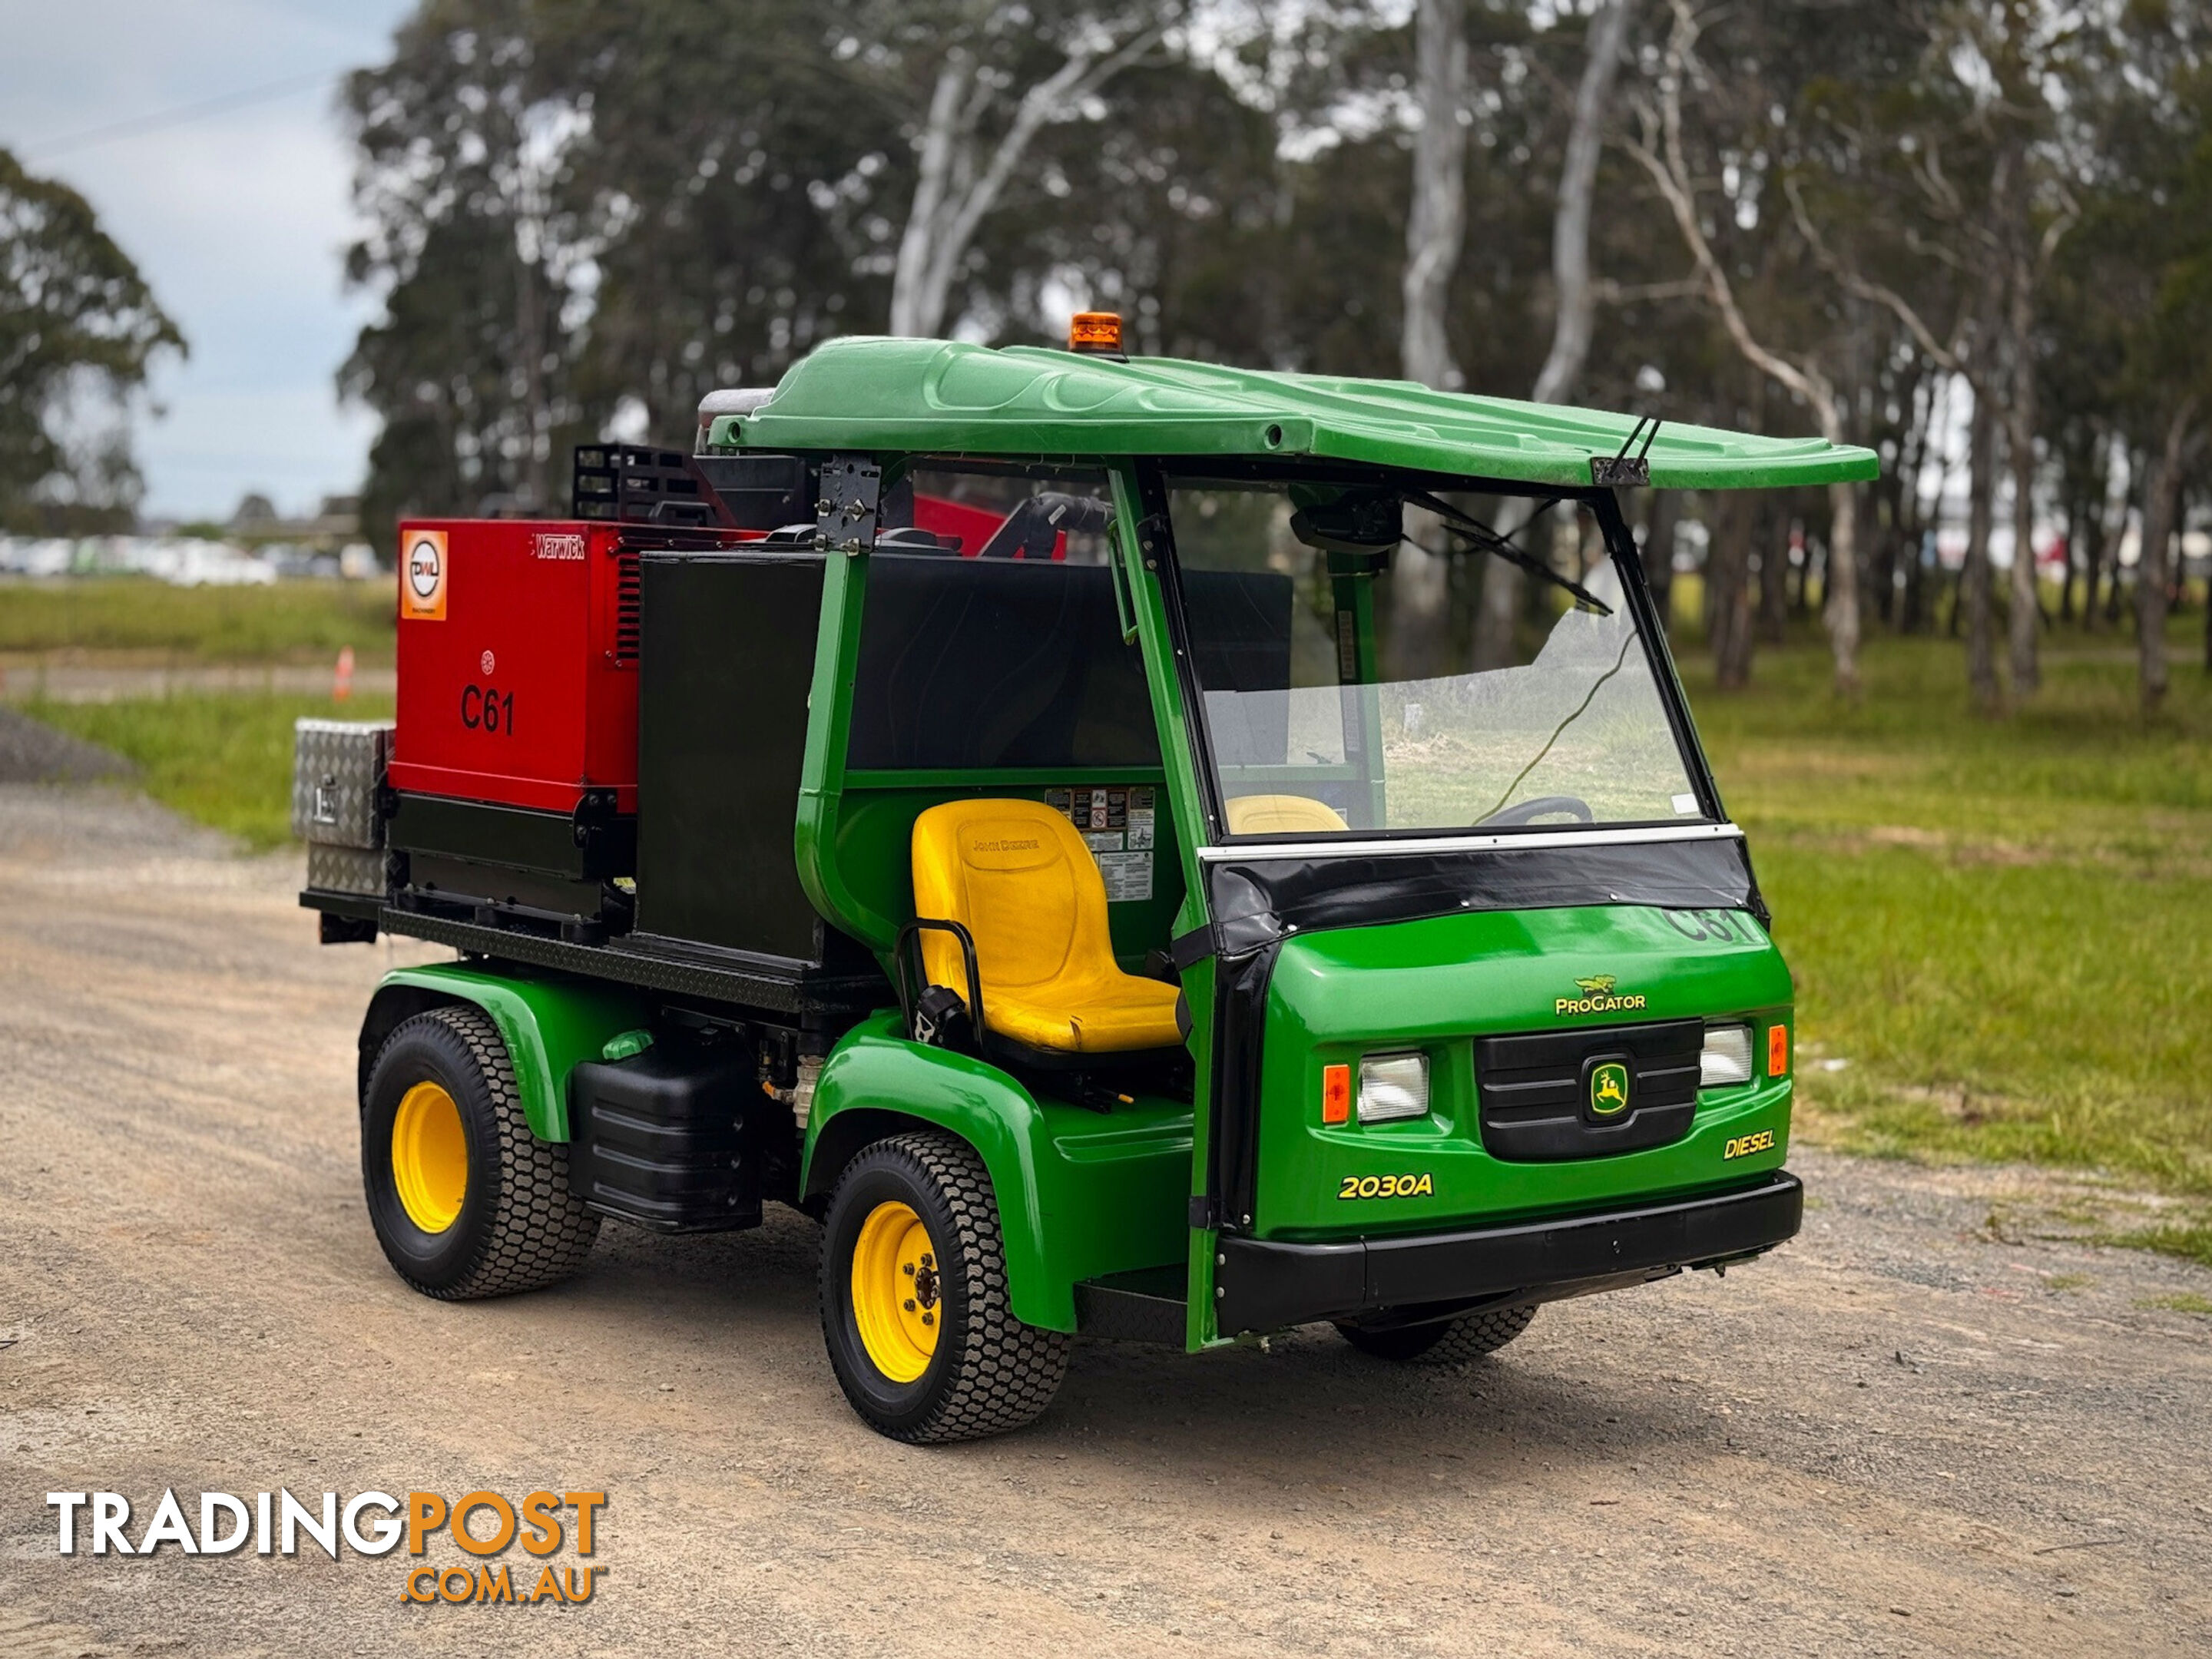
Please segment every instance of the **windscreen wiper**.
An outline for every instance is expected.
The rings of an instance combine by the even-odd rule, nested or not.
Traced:
[[[1514,544],[1509,538],[1462,513],[1438,497],[1419,490],[1407,490],[1402,493],[1401,501],[1420,507],[1440,519],[1447,531],[1462,538],[1480,550],[1504,559],[1564,590],[1580,603],[1608,617],[1613,614],[1612,608],[1579,583],[1563,575],[1542,560]],[[1559,498],[1553,498],[1532,513],[1528,522],[1533,525]]]

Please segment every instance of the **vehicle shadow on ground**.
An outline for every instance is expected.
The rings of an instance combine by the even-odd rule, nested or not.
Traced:
[[[1111,1462],[1117,1481],[1210,1481],[1231,1486],[1292,1485],[1366,1505],[1401,1502],[1443,1481],[1480,1486],[1526,1479],[1537,1465],[1600,1480],[1663,1451],[1723,1438],[1688,1389],[1661,1382],[1662,1331],[1631,1323],[1609,1329],[1607,1370],[1639,1373],[1634,1389],[1601,1387],[1585,1357],[1559,1348],[1554,1328],[1574,1315],[1555,1309],[1540,1313],[1529,1334],[1500,1354],[1456,1366],[1404,1365],[1358,1354],[1325,1327],[1305,1328],[1256,1346],[1192,1356],[1169,1348],[1079,1340],[1057,1403],[1031,1428],[988,1443],[930,1454],[994,1463],[1054,1461]],[[714,1347],[818,1368],[823,1408],[836,1416],[846,1411],[822,1352],[816,1304],[817,1229],[801,1217],[773,1210],[761,1230],[672,1238],[609,1227],[581,1279],[562,1291],[613,1349],[653,1331],[685,1328]]]
[[[1073,1438],[1133,1463],[1156,1462],[1164,1476],[1227,1479],[1252,1474],[1379,1504],[1407,1499],[1436,1480],[1480,1486],[1525,1479],[1534,1466],[1569,1473],[1585,1468],[1595,1480],[1707,1433],[1691,1402],[1666,1398],[1663,1385],[1626,1391],[1595,1387],[1572,1361],[1565,1365],[1540,1316],[1529,1334],[1498,1354],[1454,1365],[1404,1364],[1358,1353],[1326,1327],[1305,1328],[1272,1340],[1267,1352],[1250,1346],[1195,1356],[1118,1344],[1080,1343],[1066,1386],[1037,1432]]]

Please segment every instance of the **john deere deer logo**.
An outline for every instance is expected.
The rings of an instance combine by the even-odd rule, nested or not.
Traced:
[[[1617,1062],[1607,1062],[1595,1066],[1591,1072],[1589,1084],[1589,1105],[1594,1115],[1607,1117],[1617,1115],[1626,1109],[1628,1103],[1629,1074],[1626,1066]]]
[[[1597,975],[1575,980],[1579,995],[1555,999],[1555,1015],[1584,1014],[1640,1010],[1646,1006],[1646,998],[1641,994],[1615,994],[1616,975]]]

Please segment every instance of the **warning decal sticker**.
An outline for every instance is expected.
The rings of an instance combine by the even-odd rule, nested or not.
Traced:
[[[1098,865],[1109,902],[1149,900],[1152,895],[1155,804],[1152,788],[1139,787],[1051,789],[1046,792],[1046,804],[1068,817],[1090,848]]]

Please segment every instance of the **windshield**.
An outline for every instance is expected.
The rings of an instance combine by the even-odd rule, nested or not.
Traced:
[[[1700,817],[1702,812],[1613,564],[1591,521],[1568,504],[1545,513],[1504,550],[1484,550],[1485,515],[1496,503],[1420,495],[1401,508],[1395,492],[1348,492],[1318,485],[1181,481],[1170,487],[1170,512],[1194,663],[1203,694],[1206,733],[1232,836],[1346,834],[1643,823]]]

